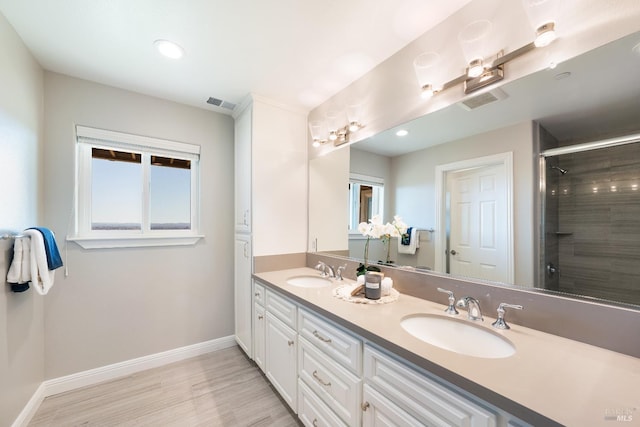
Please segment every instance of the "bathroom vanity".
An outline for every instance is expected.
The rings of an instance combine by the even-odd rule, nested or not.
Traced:
[[[511,329],[500,331],[491,327],[492,313],[485,309],[484,320],[473,325],[501,337],[513,345],[515,353],[507,357],[475,357],[444,349],[416,338],[401,326],[403,319],[417,314],[446,318],[446,294],[442,304],[402,294],[397,301],[386,304],[357,304],[336,298],[332,291],[346,282],[333,281],[326,286],[306,287],[287,283],[291,277],[312,277],[320,275],[315,269],[304,267],[254,274],[253,286],[254,322],[254,359],[283,398],[306,425],[315,426],[329,425],[368,426],[390,420],[399,425],[463,425],[486,426],[559,425],[599,425],[619,413],[631,413],[638,407],[637,386],[640,381],[640,362],[637,358],[513,324]],[[461,311],[452,321],[467,322],[466,313]]]

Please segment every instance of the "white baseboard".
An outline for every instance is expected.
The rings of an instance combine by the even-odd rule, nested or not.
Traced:
[[[13,423],[11,427],[18,427],[27,426],[35,414],[40,405],[46,396],[45,393],[45,387],[44,383],[41,383],[23,409]]]
[[[45,381],[41,384],[14,422],[12,427],[22,427],[28,424],[45,397],[128,375],[145,370],[157,367],[237,345],[233,335],[166,351],[121,362]]]

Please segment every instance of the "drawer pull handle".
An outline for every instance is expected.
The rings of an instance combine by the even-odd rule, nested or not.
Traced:
[[[312,423],[313,427],[317,427],[318,426],[317,419],[314,418],[314,419]]]
[[[261,320],[265,317],[262,315],[258,315],[258,319]]]
[[[254,296],[259,297],[260,297],[260,292],[256,292],[255,291]]]
[[[315,331],[314,329],[313,334],[315,337],[323,342],[327,343],[331,343],[333,341],[329,338],[326,338],[321,335],[320,334],[316,329]]]
[[[322,379],[318,376],[317,370],[314,370],[312,374],[315,379],[321,384],[325,386],[330,387],[331,386],[331,382],[327,382]]]
[[[366,401],[361,404],[362,411],[366,411],[370,406],[369,402]]]
[[[288,340],[288,345],[290,346],[292,346],[296,343],[292,340]]]

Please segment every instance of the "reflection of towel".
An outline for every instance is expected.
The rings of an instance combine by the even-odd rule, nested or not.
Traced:
[[[28,229],[24,231],[25,238],[16,238],[14,245],[14,259],[7,275],[7,282],[12,284],[12,290],[19,292],[26,290],[25,283],[31,282],[38,293],[45,295],[53,285],[54,281],[54,269],[62,265],[53,233],[47,230],[51,235],[48,242],[45,245],[45,238],[40,230],[36,229]],[[51,268],[48,262],[48,258],[51,258],[53,268]],[[47,252],[47,246],[49,246],[49,255]]]
[[[415,254],[417,248],[419,248],[419,236],[418,229],[414,227],[407,229],[407,233],[398,239],[398,253],[407,254]]]

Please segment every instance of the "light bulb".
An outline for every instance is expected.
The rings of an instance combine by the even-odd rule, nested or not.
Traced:
[[[330,131],[329,138],[329,140],[333,141],[337,140],[337,135],[336,131]]]
[[[434,94],[434,92],[433,88],[431,84],[425,84],[423,87],[422,85],[421,96],[424,100],[425,99],[431,98]]]
[[[484,71],[483,60],[481,59],[473,59],[469,64],[468,71],[467,69],[467,74],[469,78],[475,78],[480,76]]]
[[[316,148],[320,146],[321,145],[319,140],[315,139],[312,144],[312,146]]]
[[[548,45],[554,41],[557,36],[555,30],[555,25],[553,22],[549,22],[542,25],[536,30],[536,38],[533,44],[537,47],[544,47]]]
[[[355,132],[359,130],[360,128],[360,126],[358,122],[353,121],[349,123],[349,128],[348,128],[350,132]]]

